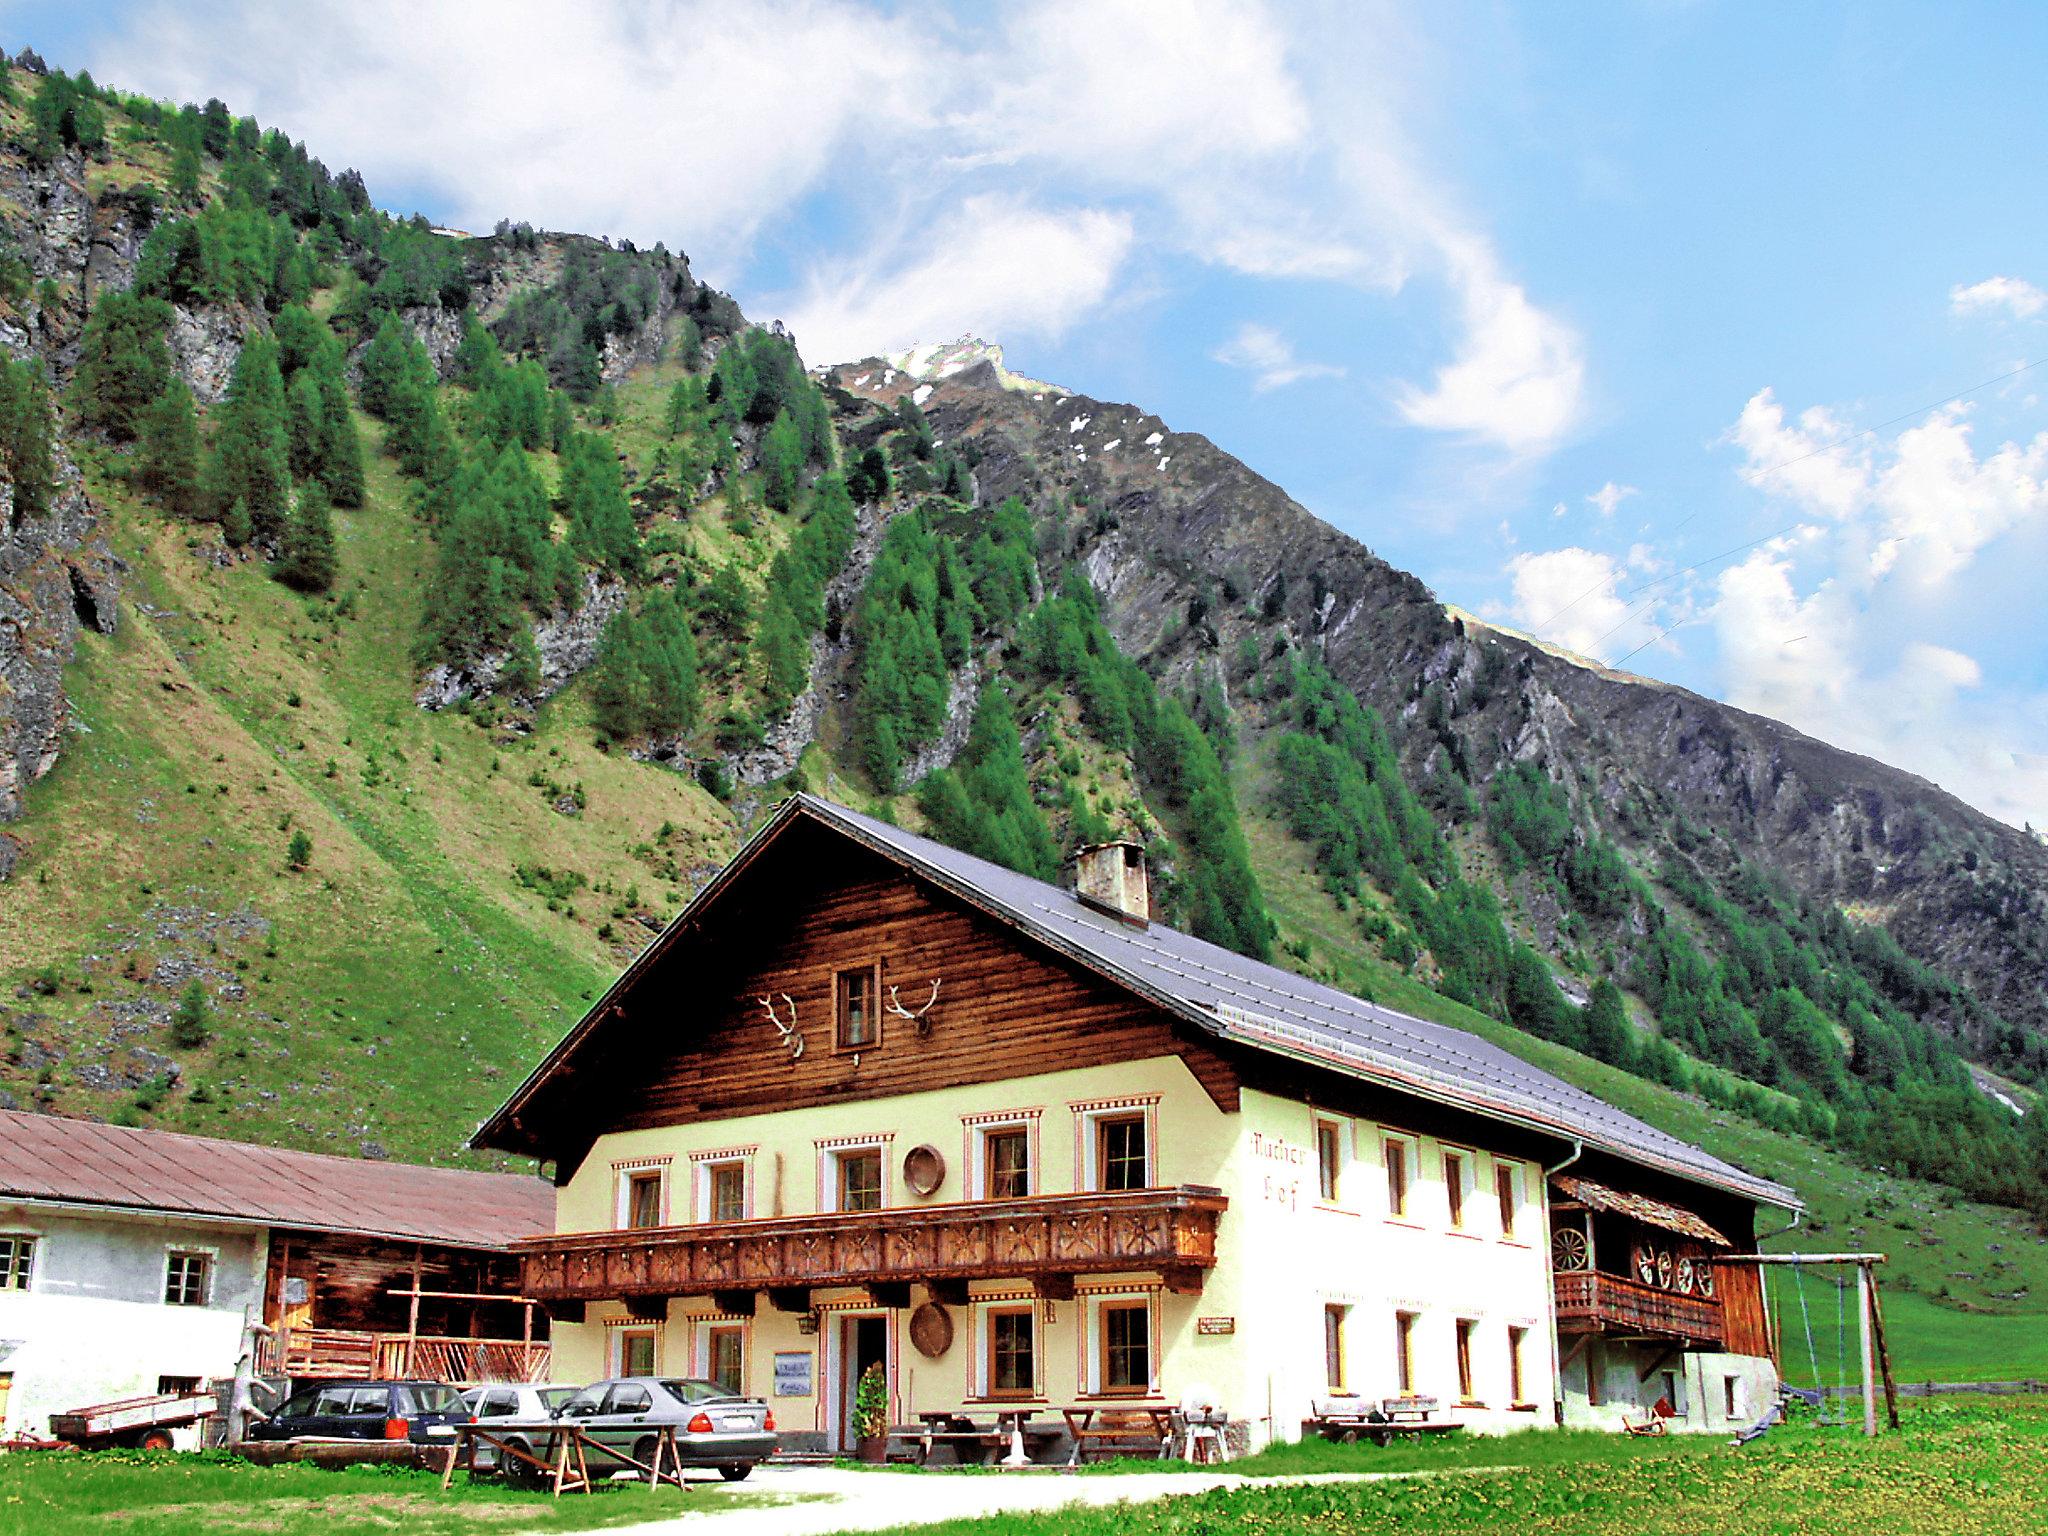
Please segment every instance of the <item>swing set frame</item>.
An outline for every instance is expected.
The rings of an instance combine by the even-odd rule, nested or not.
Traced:
[[[1716,1255],[1715,1263],[1792,1266],[1796,1285],[1800,1286],[1805,1266],[1855,1267],[1864,1434],[1874,1437],[1878,1432],[1876,1390],[1880,1379],[1885,1397],[1888,1428],[1899,1429],[1896,1385],[1890,1364],[1875,1268],[1888,1257],[1881,1253],[1765,1254]],[[1809,1319],[1806,1324],[1808,1351],[1817,1386],[1824,1396]],[[1839,1308],[1844,1285],[1830,1277],[1838,1291],[1838,1365],[1841,1352],[1839,1337]],[[1804,1287],[1799,1292],[1804,1316]]]

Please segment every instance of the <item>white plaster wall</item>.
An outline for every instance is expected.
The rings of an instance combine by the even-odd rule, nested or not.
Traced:
[[[1675,1431],[1727,1432],[1754,1424],[1776,1399],[1780,1379],[1769,1358],[1722,1353],[1693,1353],[1665,1359],[1657,1346],[1596,1340],[1563,1368],[1564,1420],[1571,1427],[1619,1429],[1627,1422],[1644,1422],[1658,1399],[1666,1394],[1666,1374],[1676,1379],[1678,1418],[1670,1424]],[[1588,1383],[1597,1376],[1600,1403],[1591,1402]],[[1732,1379],[1734,1412],[1729,1412]]]
[[[14,1377],[1,1431],[47,1435],[49,1414],[155,1391],[159,1375],[210,1377],[232,1374],[242,1339],[246,1307],[260,1307],[268,1235],[260,1230],[147,1218],[76,1213],[28,1204],[0,1205],[0,1231],[32,1234],[39,1239],[30,1291],[0,1290],[0,1370]],[[208,1306],[170,1306],[163,1301],[167,1256],[171,1249],[206,1251],[214,1258]]]
[[[1382,1134],[1401,1129],[1341,1116],[1339,1199],[1328,1207],[1317,1199],[1314,1110],[1301,1103],[1246,1090],[1239,1114],[1224,1114],[1176,1058],[1161,1058],[914,1095],[620,1133],[601,1138],[558,1198],[558,1231],[604,1230],[620,1225],[619,1163],[667,1170],[667,1221],[681,1225],[697,1214],[692,1153],[742,1151],[753,1160],[751,1215],[799,1215],[818,1209],[817,1141],[888,1133],[886,1204],[919,1204],[900,1185],[902,1155],[923,1142],[946,1155],[947,1175],[932,1201],[969,1199],[964,1117],[1035,1109],[1040,1194],[1077,1189],[1075,1101],[1157,1096],[1156,1184],[1217,1184],[1231,1200],[1218,1231],[1219,1262],[1197,1297],[1156,1294],[1159,1396],[1172,1403],[1195,1386],[1208,1388],[1249,1428],[1254,1443],[1295,1438],[1314,1400],[1325,1395],[1323,1306],[1346,1305],[1347,1386],[1369,1400],[1395,1395],[1395,1311],[1415,1312],[1415,1388],[1478,1431],[1552,1423],[1553,1335],[1540,1166],[1522,1160],[1514,1235],[1502,1234],[1490,1150],[1465,1146],[1469,1180],[1463,1229],[1451,1229],[1438,1140],[1410,1135],[1410,1204],[1404,1218],[1389,1215]],[[805,1399],[771,1398],[782,1431],[829,1433],[835,1416],[829,1360],[834,1308],[866,1305],[859,1293],[818,1291],[812,1301],[827,1311],[819,1336],[799,1334],[798,1318],[761,1309],[746,1325],[747,1390],[769,1396],[775,1352],[811,1352],[816,1391]],[[955,1309],[956,1343],[937,1361],[917,1355],[902,1332],[894,1333],[895,1423],[970,1401],[977,1355],[971,1309]],[[1084,1393],[1087,1288],[1116,1282],[1083,1280],[1083,1301],[1053,1303],[1040,1322],[1041,1399],[1050,1410]],[[554,1379],[580,1383],[611,1373],[623,1307],[591,1307],[587,1322],[554,1327]],[[688,1373],[703,1370],[701,1329],[710,1301],[676,1300],[659,1329],[660,1369]],[[1458,1403],[1454,1325],[1473,1318],[1474,1401]],[[1523,1327],[1523,1406],[1510,1403],[1507,1328]],[[977,1298],[1004,1292],[1004,1286],[976,1286]]]

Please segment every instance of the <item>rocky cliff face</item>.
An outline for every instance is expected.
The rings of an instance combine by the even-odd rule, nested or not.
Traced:
[[[1724,841],[1726,854],[1779,873],[1800,892],[1884,923],[1910,952],[1955,976],[2011,1021],[2048,1028],[2048,848],[1918,778],[1688,691],[1597,666],[1449,610],[1419,581],[1328,525],[1200,435],[1175,432],[1143,410],[1066,393],[1000,372],[1000,357],[952,349],[830,369],[827,383],[882,405],[914,393],[941,441],[974,456],[980,496],[1055,497],[1078,506],[1064,533],[1066,553],[1087,569],[1120,643],[1169,683],[1230,678],[1226,660],[1245,636],[1283,627],[1292,644],[1319,652],[1335,674],[1395,727],[1405,760],[1420,775],[1455,747],[1478,783],[1512,761],[1535,761],[1566,786],[1581,814],[1653,872],[1660,840],[1677,818]]]

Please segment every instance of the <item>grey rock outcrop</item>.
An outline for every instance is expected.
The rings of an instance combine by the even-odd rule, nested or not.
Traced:
[[[627,604],[626,584],[586,572],[583,603],[575,609],[556,608],[534,624],[532,632],[540,660],[541,685],[528,701],[551,697],[595,661],[605,627]],[[419,706],[435,712],[464,700],[488,698],[500,692],[509,652],[495,650],[462,665],[443,663],[429,669],[415,698]]]

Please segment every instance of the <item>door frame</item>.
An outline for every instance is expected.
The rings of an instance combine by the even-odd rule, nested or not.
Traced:
[[[897,1376],[897,1357],[894,1314],[886,1308],[860,1307],[833,1311],[830,1333],[826,1341],[826,1363],[823,1403],[827,1444],[832,1451],[851,1453],[854,1448],[850,1434],[851,1396],[856,1382],[849,1378],[847,1357],[850,1326],[858,1320],[874,1319],[881,1323],[883,1332],[883,1363],[890,1396],[894,1399]]]

